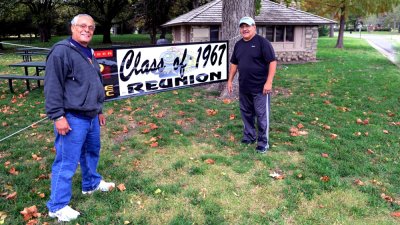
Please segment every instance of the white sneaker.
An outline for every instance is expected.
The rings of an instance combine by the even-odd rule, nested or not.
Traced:
[[[67,222],[76,219],[80,214],[79,212],[73,209],[69,206],[67,205],[61,209],[53,213],[54,212],[49,212],[49,216],[52,218],[58,217],[58,221],[65,221]]]
[[[105,192],[111,191],[114,187],[115,189],[115,183],[111,182],[106,182],[103,180],[101,180],[99,184],[94,190],[90,191],[82,191],[82,194],[87,195],[91,194],[96,191],[100,191]]]

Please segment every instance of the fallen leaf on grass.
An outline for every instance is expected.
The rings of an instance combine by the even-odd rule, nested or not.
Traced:
[[[275,172],[271,173],[270,172],[269,176],[277,180],[281,180],[285,178],[286,177],[282,174]]]
[[[380,197],[388,202],[393,202],[393,198],[391,196],[387,195],[384,193],[383,193],[380,195],[382,196]]]
[[[7,167],[12,163],[10,161],[6,161],[4,164],[5,168],[9,168]]]
[[[33,160],[38,161],[42,160],[42,157],[39,156],[35,154],[32,154],[32,156]]]
[[[344,112],[352,111],[348,108],[346,107],[345,107],[337,107],[337,110]]]
[[[37,218],[41,216],[41,215],[42,214],[38,213],[36,205],[33,205],[33,206],[25,208],[23,209],[25,210],[19,212],[23,215],[25,221],[27,221],[31,219],[32,218]]]
[[[159,129],[158,128],[158,126],[156,124],[152,123],[150,123],[149,126],[151,130]]]
[[[129,131],[127,127],[127,126],[124,125],[123,128],[123,133],[128,133]]]
[[[359,179],[357,179],[354,181],[354,185],[355,184],[359,186],[363,186],[366,184]]]
[[[337,138],[339,136],[336,134],[332,133],[330,136],[331,139],[333,140]]]
[[[2,126],[4,127],[8,126],[8,123],[6,122],[2,122]]]
[[[323,176],[319,179],[324,182],[328,182],[330,179],[330,177],[328,176]]]
[[[107,110],[107,114],[109,115],[113,114],[114,110],[111,108]]]
[[[206,112],[208,116],[213,116],[217,114],[218,112],[218,110],[211,109],[207,109]]]
[[[354,135],[357,136],[361,136],[361,132],[355,132]]]
[[[18,175],[19,172],[14,168],[16,167],[11,167],[9,171],[10,174],[13,175]]]
[[[38,220],[34,219],[30,220],[29,220],[26,225],[34,225],[38,224]]]
[[[45,196],[45,194],[43,193],[38,193],[38,195],[40,198],[44,198]]]
[[[158,142],[154,142],[150,144],[150,147],[154,148],[158,147]]]
[[[210,164],[215,164],[215,160],[209,158],[209,159],[204,160],[205,163]]]
[[[389,131],[387,130],[383,130],[383,133],[388,134],[389,134]]]
[[[229,99],[224,99],[223,102],[225,104],[230,104],[231,102],[231,100]]]
[[[125,185],[122,183],[118,185],[117,188],[119,191],[125,191],[126,189]]]
[[[323,128],[327,130],[330,130],[332,128],[328,125],[323,125]]]
[[[0,211],[0,224],[4,224],[4,220],[8,217],[7,216],[6,212]]]
[[[398,212],[392,212],[390,215],[393,217],[400,217],[400,211],[396,211]]]
[[[374,151],[370,149],[367,149],[367,153],[370,154],[374,154]]]
[[[299,129],[305,128],[304,127],[304,125],[300,123],[297,125],[298,130]]]
[[[327,153],[323,153],[320,155],[324,158],[328,158],[329,155]]]
[[[174,134],[180,134],[180,131],[176,130],[174,130]]]
[[[162,193],[161,189],[157,188],[159,189],[156,189],[154,193],[157,194],[161,194]]]
[[[235,141],[235,137],[232,135],[229,137],[229,141],[234,142]]]
[[[15,199],[17,195],[17,192],[14,192],[6,196],[6,199],[9,200]]]
[[[236,119],[235,118],[235,114],[230,114],[230,115],[229,119],[232,120]]]
[[[195,101],[195,99],[188,99],[187,102],[190,103],[194,103]]]
[[[357,124],[362,124],[363,122],[359,117],[356,121]]]
[[[143,130],[142,133],[145,134],[149,133],[150,131],[151,130],[147,128]]]

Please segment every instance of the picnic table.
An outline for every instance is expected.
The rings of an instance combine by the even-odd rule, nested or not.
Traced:
[[[13,94],[12,80],[19,79],[25,79],[26,81],[27,90],[30,90],[30,80],[37,80],[38,87],[40,87],[40,80],[44,80],[44,76],[40,76],[40,72],[44,70],[47,64],[43,61],[35,62],[36,61],[32,62],[24,62],[12,64],[8,65],[11,67],[23,67],[24,69],[24,75],[20,75],[6,74],[0,75],[0,79],[8,79],[9,83],[10,90]],[[35,68],[35,73],[31,75],[29,73],[29,68]]]
[[[17,54],[21,55],[24,62],[28,62],[32,61],[32,56],[39,55],[47,55],[49,51],[48,49],[38,48],[17,48],[17,50],[16,54]]]

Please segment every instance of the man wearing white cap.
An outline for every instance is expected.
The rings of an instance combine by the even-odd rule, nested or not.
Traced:
[[[269,125],[270,103],[270,98],[273,80],[276,70],[277,63],[274,50],[270,42],[266,39],[256,33],[256,28],[255,21],[250,17],[242,17],[239,23],[242,39],[236,43],[234,49],[230,62],[229,77],[227,86],[229,94],[233,91],[233,87],[232,83],[237,70],[239,70],[239,98],[241,115],[244,126],[242,143],[247,144],[251,144],[257,141],[256,151],[260,153],[266,153],[269,147]],[[257,117],[257,127],[258,133],[256,136],[255,121]]]

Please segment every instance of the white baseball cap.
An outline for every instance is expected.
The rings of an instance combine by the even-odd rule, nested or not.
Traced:
[[[253,19],[250,17],[244,17],[240,19],[239,26],[243,23],[244,23],[250,26],[255,25],[255,23],[254,19]]]

